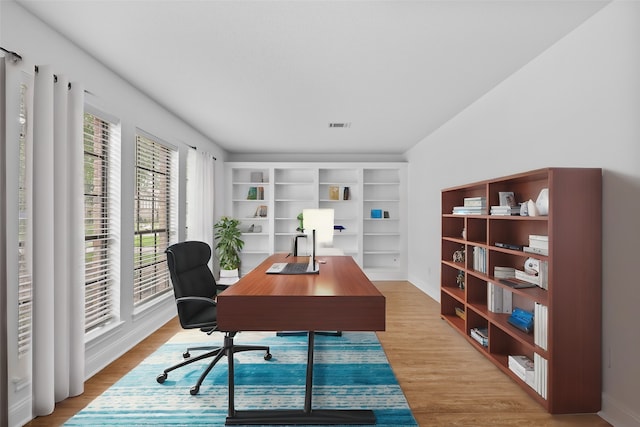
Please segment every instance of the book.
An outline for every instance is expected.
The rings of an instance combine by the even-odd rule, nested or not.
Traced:
[[[524,250],[522,245],[511,244],[509,243],[495,242],[494,246],[498,247],[515,250],[520,251]]]
[[[486,215],[487,211],[486,207],[480,206],[457,206],[453,208],[453,214],[466,215]]]
[[[257,199],[260,200],[264,200],[264,187],[260,186],[258,187],[257,188]]]
[[[467,207],[486,207],[486,198],[484,197],[467,197],[465,198],[464,199],[464,206]]]
[[[536,275],[530,274],[524,271],[515,269],[515,279],[518,280],[529,283],[534,285],[539,286],[540,280],[539,282],[539,277]]]
[[[530,288],[537,286],[536,284],[518,279],[516,278],[500,278],[499,282],[515,289],[519,289]]]
[[[548,236],[536,235],[529,235],[529,247],[533,248],[537,248],[545,250],[548,250]]]
[[[548,256],[548,248],[540,248],[527,246],[523,246],[523,250],[524,252],[536,254]]]
[[[484,347],[487,347],[489,338],[488,333],[488,329],[486,328],[472,328],[470,331],[470,336]]]
[[[522,380],[530,386],[535,389],[535,366],[534,362],[526,356],[522,355],[509,355],[508,359],[508,363],[509,369],[513,372]]]
[[[512,267],[494,266],[494,274],[493,274],[495,278],[511,278],[515,277],[515,268]]]
[[[247,200],[257,200],[257,187],[252,187],[254,186],[250,187],[249,188],[247,196]]]
[[[519,207],[499,206],[491,206],[490,214],[493,215],[504,215],[502,216],[519,215],[520,211]]]

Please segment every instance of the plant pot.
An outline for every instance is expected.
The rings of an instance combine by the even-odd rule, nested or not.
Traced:
[[[235,283],[239,280],[239,273],[238,269],[230,270],[225,270],[221,269],[220,272],[220,278],[217,282],[217,284],[222,285],[231,285]]]
[[[220,278],[238,278],[239,276],[239,272],[237,268],[236,269],[230,270],[225,270],[221,269],[220,272]]]

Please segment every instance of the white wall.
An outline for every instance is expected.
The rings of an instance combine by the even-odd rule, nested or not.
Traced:
[[[637,326],[637,313],[640,303],[637,275],[637,243],[640,239],[640,229],[637,220],[640,209],[640,2],[617,1],[611,4],[502,83],[407,153],[410,167],[409,180],[410,242],[409,279],[439,301],[440,217],[440,192],[443,188],[543,167],[602,167],[604,196],[603,217],[603,404],[601,415],[616,426],[640,426],[640,341]]]
[[[0,1],[0,38],[2,47],[19,53],[24,59],[19,65],[26,73],[33,74],[34,65],[52,65],[55,73],[66,75],[71,82],[81,81],[88,92],[87,98],[96,107],[121,120],[122,154],[122,235],[121,268],[121,324],[112,331],[86,344],[87,377],[91,376],[159,327],[176,314],[173,298],[168,298],[148,312],[134,313],[132,298],[133,266],[133,248],[125,242],[133,242],[133,206],[135,183],[134,167],[135,157],[135,131],[139,128],[179,148],[181,191],[179,206],[185,207],[184,189],[185,161],[189,145],[211,153],[218,158],[216,172],[216,193],[220,201],[216,205],[216,217],[222,214],[223,208],[222,204],[225,153],[215,144],[150,99],[38,20],[14,2]],[[17,390],[9,386],[9,425],[21,425],[30,419],[31,409],[29,387]],[[185,238],[183,209],[179,214],[181,220],[179,238]]]

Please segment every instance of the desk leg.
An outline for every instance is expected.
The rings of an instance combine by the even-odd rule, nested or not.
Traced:
[[[312,331],[308,331],[308,352],[306,374],[305,397],[304,412],[308,414],[311,413],[312,405],[313,372],[314,360],[314,341],[315,333]]]
[[[372,425],[377,422],[372,410],[332,410],[312,409],[313,378],[314,360],[314,342],[315,334],[312,330],[308,332],[308,351],[306,377],[304,410],[296,410],[277,409],[269,410],[234,410],[234,383],[233,360],[233,350],[229,352],[228,374],[229,378],[229,414],[224,425],[311,425],[315,424],[330,425]]]
[[[228,369],[228,395],[229,393],[228,402],[228,417],[235,417],[234,397],[235,393],[234,384],[234,358],[232,338],[225,337],[225,345],[227,349]],[[228,339],[230,339],[231,343],[227,342]]]

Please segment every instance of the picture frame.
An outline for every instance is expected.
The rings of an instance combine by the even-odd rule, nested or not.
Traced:
[[[502,191],[498,193],[499,197],[499,205],[502,206],[507,206],[512,207],[516,206],[516,204],[514,192],[510,191]]]

